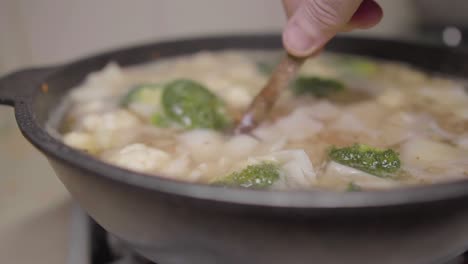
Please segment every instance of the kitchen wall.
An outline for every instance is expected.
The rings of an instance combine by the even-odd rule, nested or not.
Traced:
[[[150,41],[192,35],[243,32],[278,31],[285,25],[280,0],[230,0],[198,0],[194,1],[156,0],[27,0],[0,0],[0,72],[30,65],[58,63],[106,49]],[[414,20],[410,3],[406,0],[381,0],[386,15],[380,26],[366,33],[388,36],[396,36],[408,33]]]

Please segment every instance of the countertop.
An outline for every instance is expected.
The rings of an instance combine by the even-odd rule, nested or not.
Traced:
[[[69,218],[71,210],[69,195],[52,170],[46,159],[24,139],[17,127],[14,119],[13,110],[7,107],[0,106],[0,235],[0,263],[29,264],[62,264],[66,263],[68,248]]]

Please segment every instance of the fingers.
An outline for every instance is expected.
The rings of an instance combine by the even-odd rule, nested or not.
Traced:
[[[287,18],[289,18],[296,12],[303,0],[282,0],[283,6],[287,16]]]
[[[348,23],[351,22],[349,27],[355,27],[364,28],[369,27],[377,23],[382,18],[382,9],[372,0],[295,0],[283,0],[287,13],[292,14],[283,33],[283,43],[288,52],[296,56],[301,57],[309,56],[315,53],[319,50],[337,33],[347,28]]]
[[[300,57],[309,56],[324,45],[342,28],[346,25],[360,5],[363,0],[306,0],[301,3],[299,8],[289,20],[283,35],[283,41],[287,50],[292,54]]]
[[[356,28],[365,29],[372,27],[379,23],[383,16],[383,11],[379,4],[372,0],[364,0],[358,9],[354,14],[348,24],[348,27],[352,28]]]

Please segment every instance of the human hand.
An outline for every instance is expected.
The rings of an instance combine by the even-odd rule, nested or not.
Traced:
[[[379,4],[372,0],[282,0],[288,18],[288,22],[283,34],[283,43],[287,51],[294,56],[303,57],[310,56],[320,51],[327,42],[339,32],[349,31],[357,28],[362,29],[370,28],[379,22],[383,16],[383,12]]]

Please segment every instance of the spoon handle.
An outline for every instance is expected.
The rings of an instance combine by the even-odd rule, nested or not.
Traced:
[[[287,53],[276,67],[267,84],[254,99],[246,111],[242,116],[235,129],[235,134],[248,133],[254,129],[261,121],[265,119],[281,94],[281,92],[287,88],[291,80],[294,79],[305,59],[294,57],[288,54]]]

